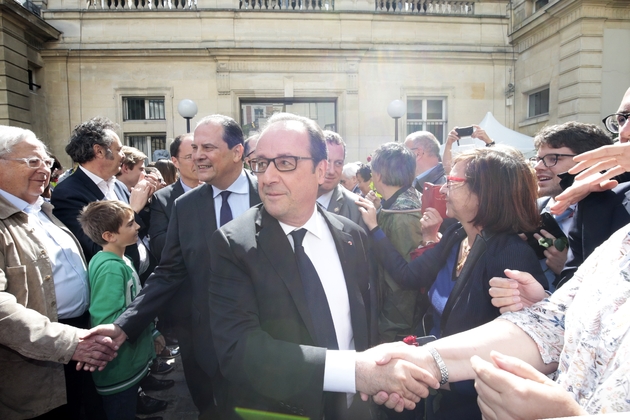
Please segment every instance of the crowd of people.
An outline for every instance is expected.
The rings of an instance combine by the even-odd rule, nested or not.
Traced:
[[[76,166],[66,172],[30,130],[0,125],[0,364],[0,419],[83,419],[132,420],[164,410],[168,404],[145,393],[173,387],[173,381],[156,377],[173,369],[160,360],[180,353],[186,382],[200,419],[241,419],[253,410],[318,419],[530,419],[628,411],[628,306],[630,291],[630,196],[630,88],[617,111],[603,121],[608,134],[595,125],[573,122],[546,127],[534,137],[535,155],[530,161],[474,125],[471,136],[488,146],[455,155],[450,151],[462,132],[456,127],[448,134],[443,153],[433,133],[412,132],[403,143],[385,143],[372,152],[368,162],[346,162],[346,144],[338,133],[322,130],[313,120],[287,113],[274,114],[260,132],[245,139],[239,124],[230,117],[214,114],[200,119],[193,133],[179,135],[170,146],[170,158],[149,163],[142,151],[122,144],[112,121],[98,116],[75,126],[65,150]]]

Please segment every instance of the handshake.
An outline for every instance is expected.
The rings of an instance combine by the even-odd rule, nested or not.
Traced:
[[[404,409],[412,410],[421,398],[426,398],[429,394],[429,388],[439,389],[441,374],[438,366],[433,357],[426,348],[411,346],[401,342],[383,344],[363,352],[356,354],[355,382],[357,391],[361,393],[361,397],[365,402],[371,395],[376,403],[400,412]]]
[[[98,325],[90,330],[79,330],[79,342],[76,347],[71,359],[78,362],[76,369],[90,371],[103,370],[108,362],[112,361],[117,355],[116,351],[118,350],[127,337],[120,327],[114,324]]]

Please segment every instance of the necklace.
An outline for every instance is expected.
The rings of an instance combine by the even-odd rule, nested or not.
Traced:
[[[469,255],[471,247],[468,244],[468,238],[466,238],[461,242],[459,257],[456,269],[458,276],[462,269],[465,264],[468,255]]]

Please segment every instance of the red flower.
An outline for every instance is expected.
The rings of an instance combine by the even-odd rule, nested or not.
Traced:
[[[406,337],[403,340],[403,342],[409,345],[419,346],[419,345],[416,339],[416,336],[411,335]]]

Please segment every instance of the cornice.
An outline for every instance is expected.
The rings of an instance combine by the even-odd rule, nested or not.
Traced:
[[[587,2],[579,0],[556,0],[556,2],[547,6],[534,14],[529,18],[509,36],[516,52],[521,53],[560,32],[565,28],[582,19],[615,20],[630,20],[630,8],[618,6],[616,2]]]

